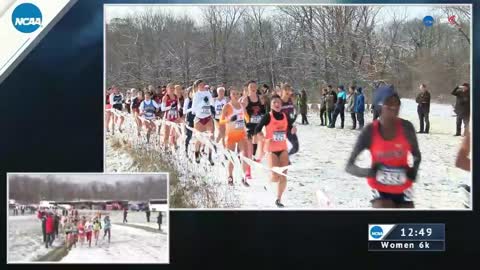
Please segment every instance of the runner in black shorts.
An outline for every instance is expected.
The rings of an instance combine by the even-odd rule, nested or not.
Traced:
[[[415,181],[421,160],[421,154],[418,145],[415,129],[411,122],[398,117],[401,103],[400,98],[394,90],[392,85],[385,85],[376,90],[374,101],[375,107],[380,110],[380,115],[379,119],[374,121],[363,129],[358,139],[349,159],[346,167],[346,171],[351,174],[358,177],[366,177],[369,185],[372,189],[373,197],[371,201],[374,208],[414,208],[412,193],[412,186]],[[357,157],[364,150],[370,150],[372,162],[370,168],[361,168],[354,164]],[[410,152],[413,157],[413,167],[409,167],[408,162],[408,155]]]
[[[247,158],[251,158],[255,156],[258,158],[263,156],[263,140],[257,140],[256,136],[254,136],[256,127],[266,112],[265,105],[257,93],[257,85],[255,81],[251,80],[246,84],[248,91],[248,95],[242,100],[242,104],[245,108],[246,112],[246,125],[248,141],[248,152]],[[249,165],[247,168],[246,178],[249,179],[251,178],[251,170]],[[260,149],[261,154],[260,152],[257,156],[257,149]]]

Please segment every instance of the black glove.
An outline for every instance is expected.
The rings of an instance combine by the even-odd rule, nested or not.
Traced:
[[[203,100],[204,100],[205,103],[208,103],[209,101],[209,99],[206,95]]]
[[[238,117],[237,116],[236,114],[234,115],[230,118],[231,123],[232,122],[236,121]]]
[[[416,178],[416,173],[414,169],[415,168],[411,168],[407,166],[406,168],[405,166],[406,174],[407,178],[412,181],[415,182]]]

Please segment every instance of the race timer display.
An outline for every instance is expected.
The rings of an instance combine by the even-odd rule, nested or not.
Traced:
[[[445,224],[369,224],[368,229],[368,250],[371,251],[445,251]]]

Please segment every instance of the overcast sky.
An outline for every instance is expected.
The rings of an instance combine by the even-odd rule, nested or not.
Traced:
[[[148,175],[124,174],[126,175],[116,174],[29,174],[25,175],[37,178],[45,179],[49,176],[54,176],[56,179],[70,182],[81,183],[86,183],[94,181],[112,183],[119,181],[126,182],[143,180],[144,177],[151,177],[153,176],[160,179],[164,178],[166,182],[167,177],[166,174],[153,175],[147,174]],[[20,173],[18,176],[22,176]]]
[[[150,9],[157,11],[165,12],[180,16],[186,15],[193,19],[198,25],[202,20],[202,13],[201,11],[204,6],[176,5],[107,5],[105,8],[105,16],[107,22],[114,18],[123,17]],[[380,12],[378,18],[382,21],[387,22],[391,20],[394,13],[401,14],[406,13],[408,19],[417,18],[422,19],[428,15],[434,15],[434,8],[440,6],[430,5],[382,5],[383,7]],[[446,21],[446,18],[439,18],[443,21]],[[273,5],[269,7],[273,10]]]

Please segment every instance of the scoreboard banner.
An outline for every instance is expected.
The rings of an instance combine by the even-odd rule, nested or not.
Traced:
[[[369,224],[368,229],[368,250],[371,251],[445,251],[445,224],[440,224]]]

